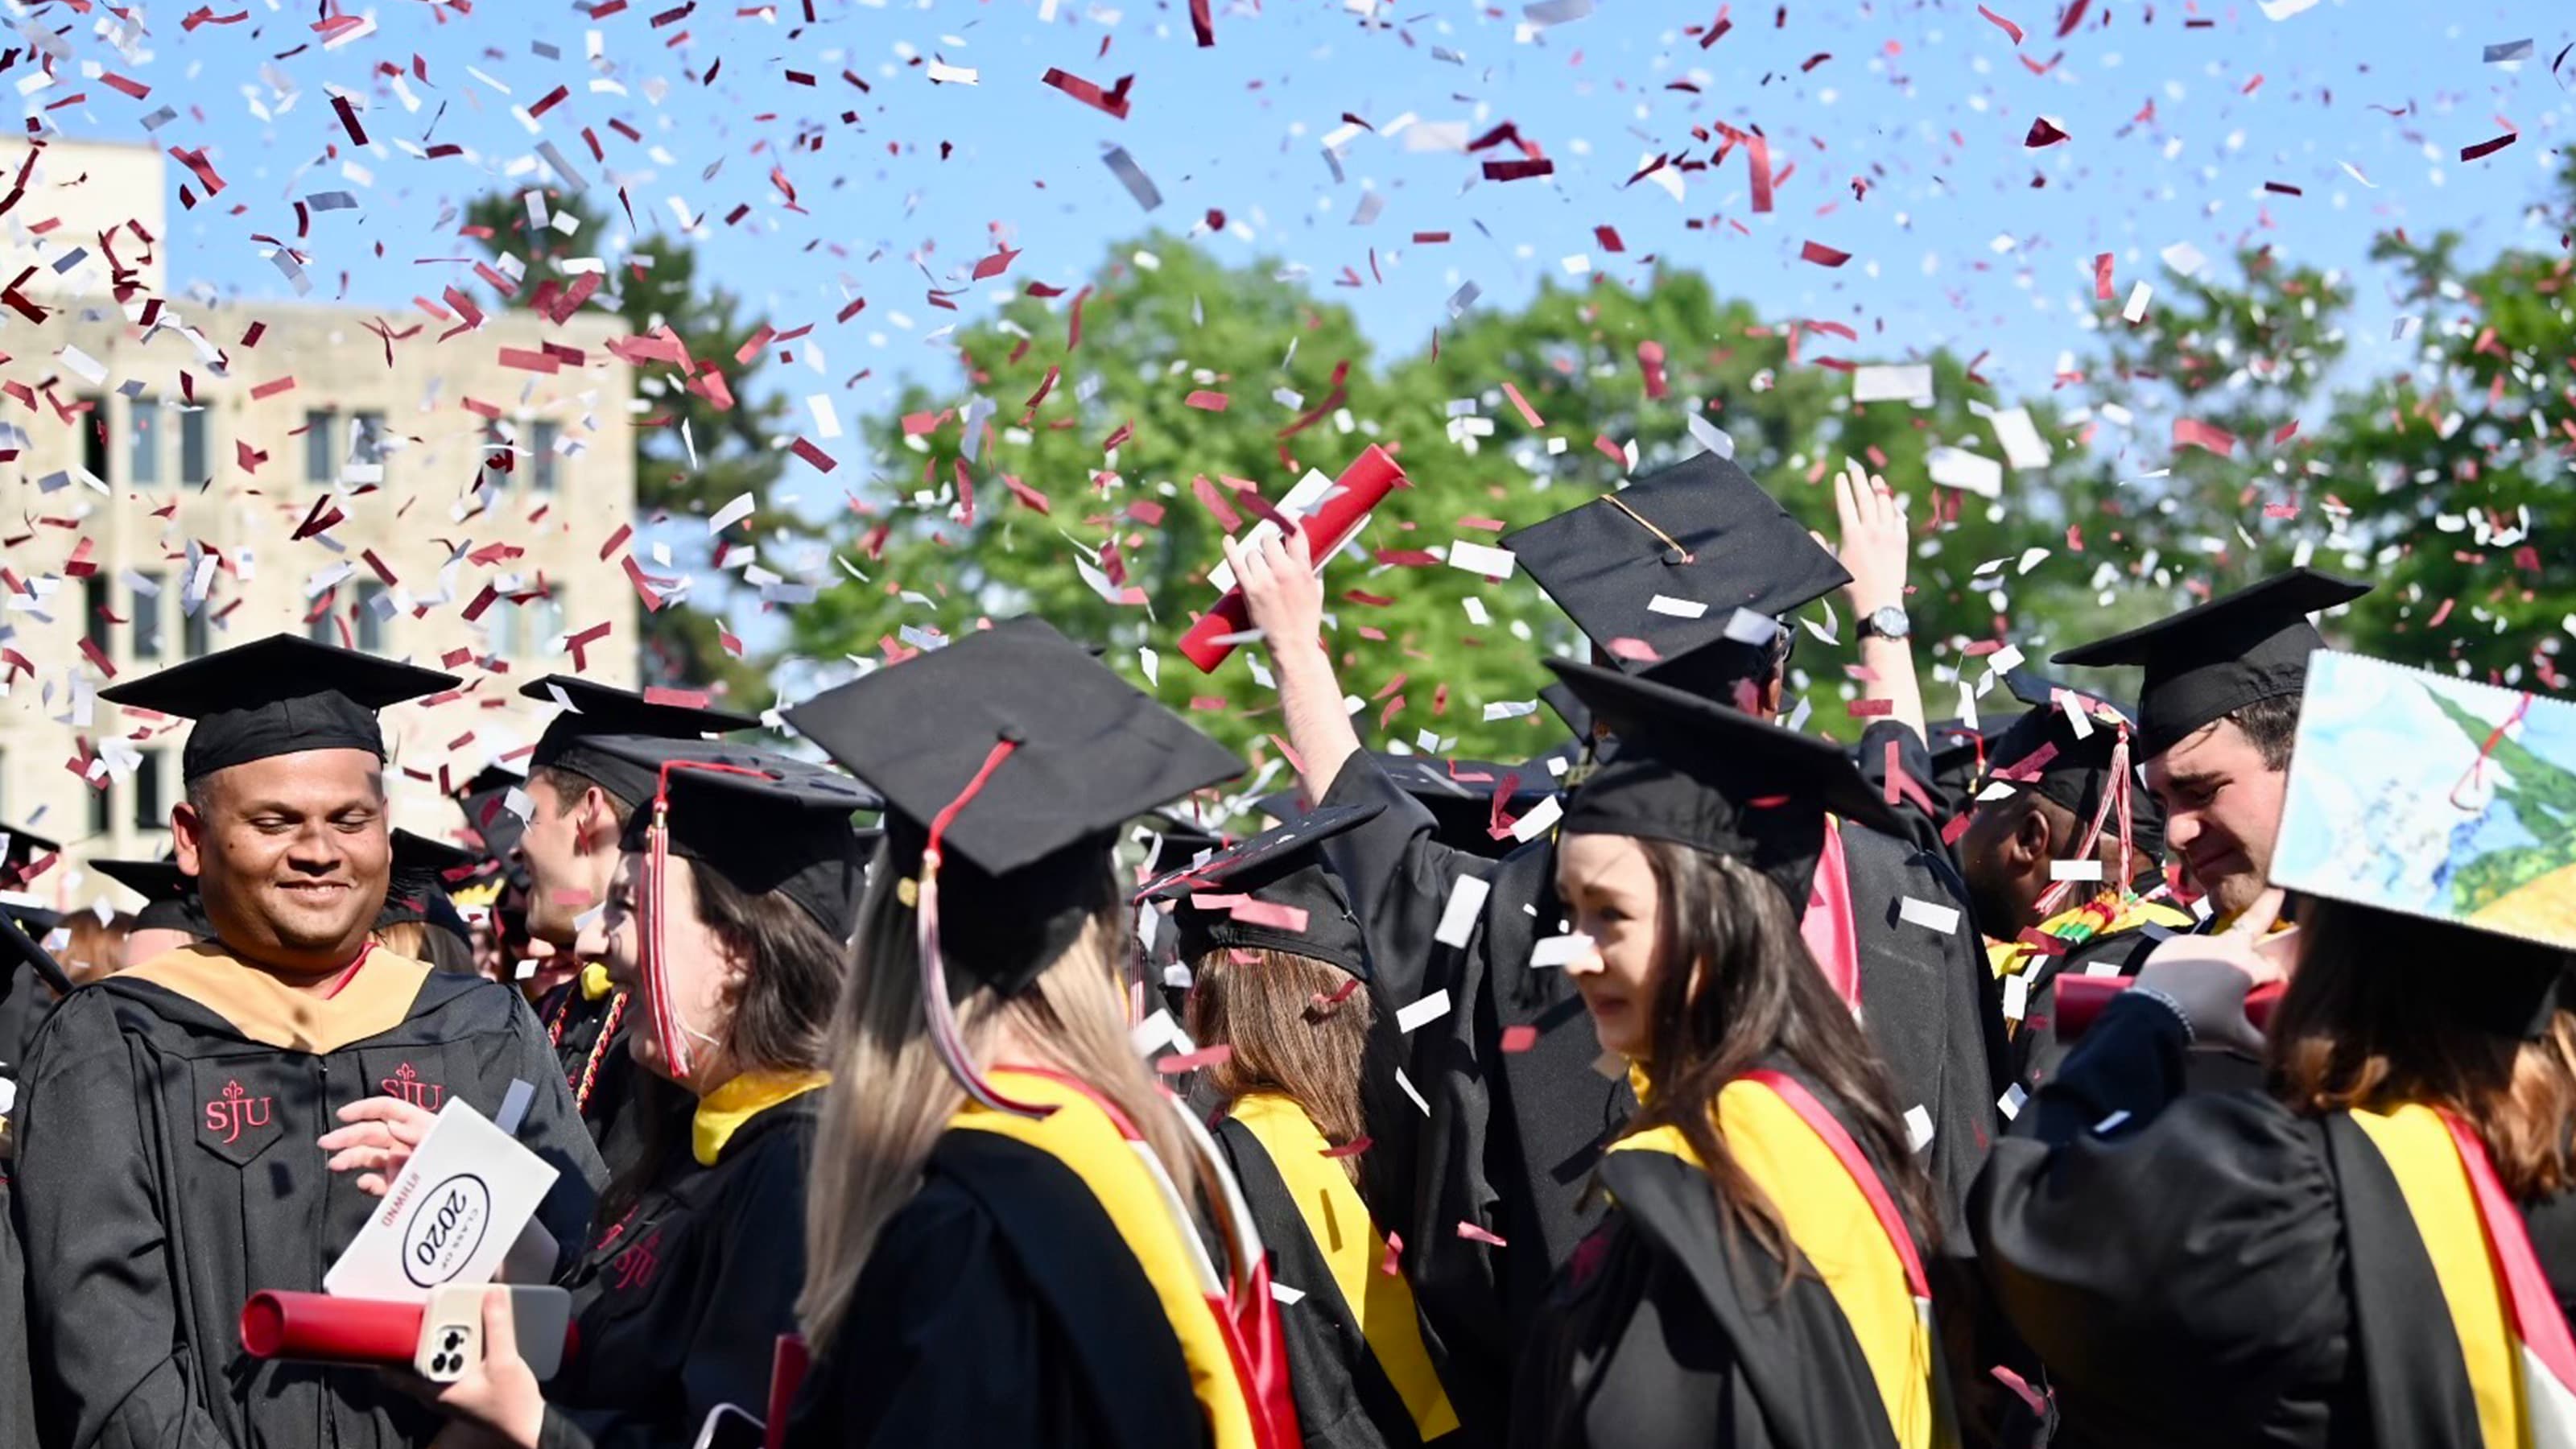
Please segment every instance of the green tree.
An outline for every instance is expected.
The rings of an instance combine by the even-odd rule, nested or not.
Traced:
[[[1997,638],[1999,618],[2081,590],[2065,569],[2016,578],[2026,550],[2061,550],[2096,474],[2064,439],[1997,504],[1925,483],[1930,450],[1945,445],[1999,451],[1972,407],[1992,392],[1950,356],[1933,356],[1934,404],[1851,404],[1848,370],[1815,364],[1838,332],[1811,329],[1794,364],[1788,335],[1687,272],[1661,271],[1645,288],[1548,286],[1523,310],[1474,312],[1418,354],[1378,368],[1344,307],[1316,300],[1269,263],[1226,269],[1185,242],[1158,235],[1116,247],[1093,285],[1070,299],[1025,294],[957,337],[964,387],[944,392],[917,385],[868,430],[889,486],[841,542],[848,583],[796,613],[794,643],[805,654],[892,656],[971,626],[980,615],[1034,612],[1097,644],[1133,677],[1154,649],[1159,696],[1256,754],[1276,715],[1253,650],[1203,678],[1169,646],[1216,594],[1207,580],[1223,534],[1252,518],[1237,485],[1276,501],[1307,468],[1333,473],[1373,441],[1398,456],[1412,485],[1382,506],[1361,541],[1369,557],[1331,566],[1343,681],[1379,737],[1515,761],[1554,743],[1558,727],[1540,713],[1485,720],[1485,707],[1534,700],[1546,656],[1572,648],[1574,631],[1524,577],[1498,585],[1444,563],[1453,541],[1484,543],[1611,489],[1626,474],[1630,442],[1642,472],[1695,451],[1688,408],[1728,431],[1739,459],[1814,527],[1833,528],[1827,471],[1854,455],[1908,492],[1925,533],[1915,612],[1927,638]],[[1810,645],[1799,658],[1818,683],[1819,724],[1843,729],[1841,652]],[[2058,419],[2034,409],[2039,435],[2057,439]],[[1534,427],[1502,389],[1509,382],[1540,420]]]
[[[544,196],[550,224],[533,229],[524,192],[497,193],[469,204],[464,231],[495,257],[513,258],[521,269],[508,305],[545,308],[566,316],[577,305],[603,305],[618,314],[632,335],[645,336],[669,327],[696,365],[694,374],[666,361],[638,365],[635,385],[649,405],[634,427],[634,470],[638,527],[660,516],[708,516],[747,492],[762,506],[728,533],[738,537],[791,536],[798,525],[793,515],[767,507],[769,490],[783,472],[783,456],[769,441],[783,426],[788,401],[761,386],[768,328],[749,318],[735,293],[700,277],[695,248],[659,235],[638,238],[598,283],[560,269],[567,259],[608,257],[609,218],[580,197],[549,191]],[[729,591],[722,586],[645,613],[640,651],[647,682],[717,689],[754,709],[768,699],[762,670],[723,647],[721,622]],[[694,529],[688,538],[672,540],[676,555],[693,562],[704,557]],[[698,590],[705,591],[710,574],[700,571]],[[570,218],[569,233],[554,218]]]

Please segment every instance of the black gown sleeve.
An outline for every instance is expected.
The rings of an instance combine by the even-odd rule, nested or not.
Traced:
[[[1900,785],[1890,804],[1899,822],[1898,838],[1919,850],[1931,852],[1957,866],[1957,857],[1942,837],[1942,824],[1966,805],[1953,799],[1936,783],[1930,753],[1921,737],[1908,725],[1885,717],[1868,724],[1856,749],[1858,771],[1871,791],[1884,794],[1890,781],[1888,744],[1896,744],[1896,771],[1916,788],[1910,791]]]
[[[1456,956],[1433,939],[1453,888],[1460,877],[1485,875],[1493,863],[1443,844],[1436,838],[1437,822],[1428,809],[1395,784],[1366,752],[1359,752],[1344,765],[1321,803],[1327,806],[1384,805],[1381,814],[1328,841],[1323,850],[1350,897],[1370,952],[1376,992],[1396,1009],[1450,985],[1437,965]]]
[[[598,1193],[607,1181],[607,1171],[590,1132],[579,1113],[556,1054],[536,1013],[522,1000],[516,1000],[504,1057],[510,1077],[531,1082],[536,1094],[516,1134],[521,1143],[558,1170],[560,1177],[538,1209],[537,1220],[554,1238],[565,1261],[587,1240],[590,1216]]]
[[[2343,1371],[2350,1319],[2336,1184],[2321,1126],[2256,1093],[2184,1091],[2184,1038],[2179,1022],[2157,1002],[2127,999],[2109,1007],[2012,1137],[1998,1144],[1968,1204],[1986,1287],[2013,1328],[2048,1367],[2066,1421],[2095,1443],[2194,1442],[2212,1426],[2276,1422],[2303,1402],[2318,1417]]]
[[[149,1127],[137,1105],[152,1087],[140,1081],[105,992],[77,992],[54,1013],[21,1096],[20,1133],[11,1203],[26,1256],[30,1340],[39,1347],[34,1372],[46,1442],[69,1449],[140,1449],[144,1446],[226,1449],[223,1431],[199,1406],[197,1378],[212,1371],[184,1349],[149,1155]]]

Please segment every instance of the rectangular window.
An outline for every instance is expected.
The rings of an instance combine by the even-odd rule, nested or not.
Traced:
[[[142,572],[135,576],[144,587],[133,588],[129,597],[129,617],[131,656],[135,661],[158,661],[163,650],[163,617],[169,601],[165,598],[164,575],[158,572]]]
[[[312,642],[333,645],[341,644],[337,623],[333,616],[333,605],[338,601],[338,592],[336,588],[311,603],[312,612],[306,623],[306,635]]]
[[[83,783],[88,792],[88,833],[93,837],[105,835],[112,829],[113,805],[112,793],[116,786],[112,779],[94,786],[84,778]]]
[[[392,609],[385,597],[387,590],[380,580],[370,578],[362,580],[357,584],[354,609],[354,631],[358,648],[370,652],[382,652],[385,648],[386,623]]]
[[[125,411],[128,426],[127,483],[137,486],[153,486],[162,482],[163,435],[166,413],[156,400],[136,396],[127,400]]]
[[[183,650],[187,658],[197,658],[211,652],[211,641],[213,602],[211,598],[200,601],[196,610],[183,615]]]
[[[133,825],[137,831],[155,831],[167,828],[166,760],[164,750],[156,748],[142,750],[142,758],[136,766],[131,784],[133,795]]]
[[[546,651],[556,646],[556,641],[564,632],[564,609],[558,598],[550,594],[530,601],[522,607],[527,611],[523,623],[527,651],[532,655]]]
[[[84,614],[84,637],[104,655],[111,649],[111,625],[108,618],[109,595],[108,578],[95,572],[83,578],[82,603]]]
[[[336,480],[338,474],[337,439],[337,414],[333,409],[307,410],[305,417],[305,478],[309,485],[326,486]]]
[[[484,441],[484,457],[480,486],[496,490],[508,487],[514,468],[512,447],[498,420],[487,423]]]
[[[543,493],[552,493],[557,487],[559,458],[556,448],[560,433],[559,425],[548,420],[533,424],[529,453],[525,463],[528,469],[532,490]]]
[[[93,395],[81,400],[87,409],[80,419],[80,433],[83,445],[82,463],[85,470],[102,484],[108,483],[110,469],[107,433],[107,405],[104,397]]]
[[[211,416],[204,406],[184,410],[179,416],[180,452],[179,479],[182,483],[203,483],[211,476]]]
[[[368,410],[355,413],[352,418],[350,446],[352,459],[359,464],[380,465],[384,460],[383,442],[386,436],[386,417],[381,411]]]

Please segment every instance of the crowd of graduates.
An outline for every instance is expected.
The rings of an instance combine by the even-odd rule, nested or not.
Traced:
[[[531,754],[463,790],[455,845],[392,831],[381,711],[458,686],[452,675],[279,635],[102,690],[133,719],[187,731],[171,861],[93,863],[150,901],[118,944],[19,909],[0,1068],[7,1081],[7,1233],[0,1236],[0,1446],[369,1449],[438,1443],[815,1445],[1327,1446],[2576,1445],[2575,903],[2563,872],[2512,933],[2276,886],[2270,876],[2322,612],[2366,588],[2301,568],[2056,660],[2143,669],[2134,705],[2008,668],[2009,719],[1926,720],[1906,608],[1907,529],[1891,489],[1855,470],[1837,480],[1841,537],[1815,539],[1733,464],[1704,454],[1503,540],[1590,645],[1549,665],[1563,742],[1514,765],[1371,753],[1350,723],[1316,561],[1293,535],[1226,548],[1277,692],[1297,788],[1259,801],[1252,834],[1207,806],[1245,765],[1039,618],[1006,619],[786,709],[796,751],[736,742],[752,718],[559,676],[524,691],[562,706]],[[481,1358],[457,1381],[252,1352],[240,1323],[254,1293],[315,1290],[451,1100],[497,1118],[519,1083],[515,1137],[559,1173],[536,1217],[576,1326],[568,1358],[541,1382],[518,1342],[508,1293],[486,1300]],[[1826,599],[1859,631],[1858,745],[1783,725],[1798,613]],[[13,831],[4,886],[40,890],[53,843]]]

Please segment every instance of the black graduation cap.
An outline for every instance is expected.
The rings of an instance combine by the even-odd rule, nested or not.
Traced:
[[[1889,834],[1899,833],[1895,815],[1836,742],[1788,730],[1695,694],[1597,666],[1559,659],[1547,662],[1617,734],[1620,749],[1574,791],[1560,827],[1564,834],[1609,834],[1673,842],[1742,860],[1779,886],[1797,915],[1807,904],[1830,813]]]
[[[1591,712],[1567,686],[1560,682],[1549,684],[1540,690],[1539,697],[1560,720],[1577,740],[1589,740],[1592,732]]]
[[[1180,960],[1194,964],[1220,948],[1271,949],[1324,962],[1365,981],[1370,975],[1366,945],[1341,883],[1326,865],[1321,848],[1328,840],[1381,814],[1382,804],[1326,807],[1248,839],[1201,862],[1161,876],[1137,893],[1138,902],[1174,900],[1171,922],[1179,932]],[[1232,904],[1201,906],[1201,898],[1244,897],[1262,907],[1283,907],[1304,913],[1303,927],[1238,914]]]
[[[2257,701],[2302,693],[2309,655],[2324,644],[2307,615],[2350,602],[2369,592],[2370,586],[2298,567],[2138,629],[2054,654],[2053,663],[2081,666],[2143,665],[2146,673],[2140,701],[2140,757],[2151,759],[2215,720]]]
[[[1992,719],[1981,718],[1979,727],[1971,729],[1963,719],[1953,718],[1929,722],[1927,748],[1934,785],[1965,806],[1977,779],[1985,772],[1993,744],[2022,717],[2017,715]]]
[[[941,950],[953,995],[979,984],[1015,994],[1061,954],[1089,916],[1121,898],[1107,860],[1122,825],[1144,812],[1241,773],[1241,760],[1100,663],[1041,619],[1011,619],[835,688],[785,713],[789,724],[886,797],[891,868],[908,876],[918,872],[933,819],[948,813],[940,844]]]
[[[61,847],[59,842],[23,828],[0,824],[0,837],[5,837],[5,842],[0,842],[0,890],[23,889],[32,879],[31,867],[38,861],[58,855]]]
[[[1146,812],[1142,818],[1144,827],[1154,833],[1153,853],[1147,864],[1149,869],[1160,871],[1175,869],[1187,864],[1201,853],[1222,848],[1227,844],[1228,836],[1176,811],[1159,809]]]
[[[447,931],[457,939],[471,946],[471,931],[449,894],[448,874],[472,867],[478,859],[470,851],[398,828],[391,833],[391,867],[386,898],[375,923],[377,929],[398,923],[418,922]]]
[[[1618,657],[1623,668],[1639,671],[1721,642],[1749,661],[1767,648],[1730,639],[1727,632],[1738,608],[1777,620],[1848,583],[1851,576],[1773,498],[1733,462],[1705,452],[1503,539],[1535,581],[1606,652],[1619,639],[1641,640],[1653,650],[1654,659]],[[1690,619],[1651,608],[1658,596],[1705,609]]]
[[[587,778],[629,807],[651,799],[656,787],[655,773],[618,754],[591,747],[597,736],[645,736],[686,741],[754,727],[758,719],[692,702],[650,698],[647,693],[613,687],[567,675],[551,674],[524,684],[520,695],[534,700],[567,702],[570,706],[549,722],[527,760],[530,771],[555,765]]]
[[[195,720],[183,751],[182,774],[190,782],[232,766],[287,754],[335,748],[364,749],[382,758],[385,753],[376,710],[457,687],[459,677],[281,633],[193,659],[99,692],[103,700]]]
[[[613,756],[655,782],[629,820],[622,843],[626,851],[647,852],[657,813],[666,825],[669,854],[702,862],[747,894],[778,892],[797,904],[836,941],[846,941],[854,924],[868,860],[868,838],[852,824],[852,813],[882,809],[882,801],[863,785],[831,769],[768,751],[714,742],[676,740],[650,735],[590,736],[587,747]],[[668,794],[663,798],[658,785],[667,778]]]
[[[2114,784],[2114,756],[2129,713],[2107,699],[2068,687],[2026,668],[2007,672],[2005,681],[2015,698],[2033,707],[1992,740],[1987,749],[1987,777],[1999,777],[2048,748],[2052,751],[2033,777],[2013,782],[2066,809],[2088,827]],[[2131,785],[2131,842],[2143,855],[2162,858],[2164,810],[2132,774]],[[2072,696],[2071,706],[2085,715],[2090,730],[2081,738],[2058,695]],[[2128,767],[2134,773],[2142,756],[2133,745]],[[2104,829],[2115,832],[2119,821],[2109,818]]]
[[[1424,806],[1435,819],[1435,839],[1451,848],[1490,858],[1500,858],[1521,844],[1508,835],[1497,841],[1491,834],[1494,796],[1503,791],[1505,811],[1513,818],[1528,813],[1556,791],[1557,777],[1541,759],[1518,765],[1372,751],[1371,757],[1389,781]],[[1255,806],[1280,822],[1297,819],[1303,812],[1300,795],[1292,789],[1256,800]]]
[[[465,817],[466,825],[479,839],[487,856],[506,863],[514,853],[527,822],[507,808],[507,796],[513,788],[525,792],[525,775],[497,763],[486,766],[455,791],[453,798]]]
[[[173,856],[156,860],[92,859],[88,866],[143,897],[145,903],[135,917],[136,928],[181,930],[203,935],[211,932],[198,899],[195,878],[184,873]]]

